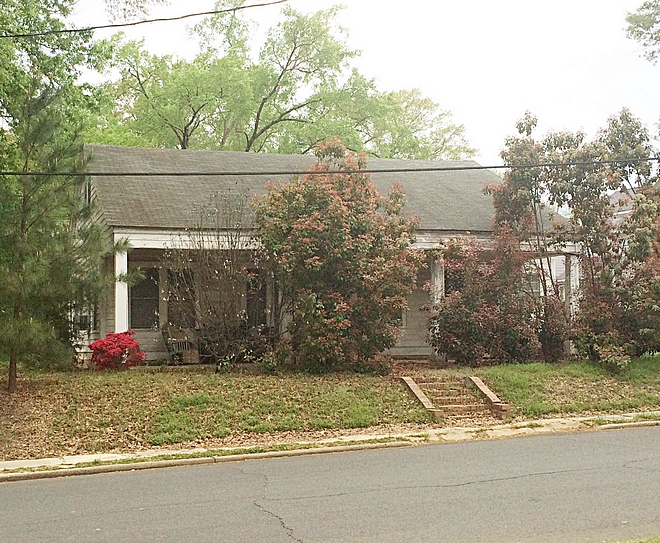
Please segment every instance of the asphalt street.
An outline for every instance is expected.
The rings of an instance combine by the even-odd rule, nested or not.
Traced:
[[[282,458],[6,483],[0,484],[0,541],[5,542],[302,542],[472,542],[505,543],[526,542],[579,543],[627,540],[660,534],[660,427],[553,435]]]

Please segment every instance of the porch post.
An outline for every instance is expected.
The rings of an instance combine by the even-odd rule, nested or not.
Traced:
[[[573,296],[572,289],[572,255],[566,253],[565,258],[565,298],[564,302],[565,306],[565,310],[567,318],[570,318],[572,313],[572,300]]]
[[[129,307],[128,284],[124,281],[120,281],[119,277],[125,275],[128,271],[128,260],[126,252],[117,252],[115,256],[115,307],[114,332],[118,333],[128,330],[129,324]]]
[[[443,260],[432,260],[431,265],[431,302],[436,303],[445,296],[445,268]]]
[[[566,254],[564,258],[565,273],[564,288],[564,296],[565,294],[564,305],[566,319],[570,321],[572,314],[573,291],[572,286],[572,254]],[[572,353],[572,343],[569,339],[564,342],[564,354],[566,357],[570,357]]]

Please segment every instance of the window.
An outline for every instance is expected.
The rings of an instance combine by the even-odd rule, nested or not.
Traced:
[[[142,271],[146,277],[130,288],[130,327],[136,329],[147,329],[158,328],[159,324],[159,299],[158,268],[149,268]]]
[[[195,294],[195,276],[192,270],[177,271],[168,269],[168,319],[169,323],[183,329],[192,329],[196,328]]]

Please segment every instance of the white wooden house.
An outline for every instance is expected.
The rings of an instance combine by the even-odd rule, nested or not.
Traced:
[[[249,194],[263,193],[267,183],[279,183],[290,179],[291,175],[272,172],[304,172],[316,159],[312,156],[192,150],[149,149],[87,145],[89,179],[86,195],[96,203],[97,215],[112,240],[127,239],[132,247],[131,252],[108,255],[103,264],[106,273],[118,277],[131,269],[140,267],[146,278],[132,287],[117,279],[99,302],[93,324],[93,337],[131,328],[136,331],[136,338],[151,360],[167,356],[161,330],[168,322],[168,272],[163,260],[166,249],[184,244],[200,209],[216,195],[228,190]],[[432,251],[442,240],[467,236],[486,240],[492,237],[494,212],[492,198],[482,193],[484,185],[499,183],[501,179],[490,171],[479,169],[474,161],[451,162],[369,159],[367,168],[378,171],[370,177],[381,193],[387,193],[393,184],[402,183],[406,196],[406,213],[417,216],[421,222],[414,247]],[[430,282],[436,295],[444,292],[444,270],[429,259],[429,266],[419,274],[417,288],[409,298],[400,340],[391,354],[409,357],[426,357],[432,353],[426,341],[429,293],[423,286]],[[252,225],[246,223],[243,227],[248,233]],[[384,170],[418,170],[393,172]]]

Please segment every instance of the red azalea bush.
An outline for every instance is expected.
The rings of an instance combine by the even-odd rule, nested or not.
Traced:
[[[91,362],[95,369],[100,370],[113,370],[124,369],[138,364],[142,361],[146,359],[146,354],[140,350],[139,345],[132,337],[135,332],[132,330],[119,333],[108,333],[104,339],[100,339],[90,344],[89,347],[93,352]]]

